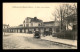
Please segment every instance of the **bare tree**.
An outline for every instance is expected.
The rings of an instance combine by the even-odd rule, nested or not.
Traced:
[[[64,11],[66,11],[66,15],[65,13],[66,16],[67,14],[66,19],[63,19],[67,22],[66,23],[67,26],[66,26],[68,30],[68,25],[74,26],[72,25],[76,23],[73,22],[77,21],[77,6],[75,4],[73,5],[66,4],[65,6],[68,8]],[[71,23],[72,23],[72,24],[71,25]]]
[[[64,5],[60,5],[60,6],[57,10],[57,7],[55,13],[51,14],[54,16],[55,16],[55,18],[60,20],[61,24],[60,22],[61,26],[60,24],[60,31],[64,30],[64,26],[66,26],[68,30],[68,24],[69,26],[71,19],[70,21],[68,20],[72,18],[70,18],[66,19],[66,18],[74,13],[76,14],[77,12],[76,13],[77,9],[77,8],[75,4],[73,6],[68,4],[62,4]]]
[[[64,16],[65,11],[64,10],[63,5],[61,6],[57,9],[57,7],[55,13],[53,14],[55,17],[57,21],[58,18],[61,22],[60,25],[61,23],[60,27],[60,31],[62,31],[63,23],[62,25]]]

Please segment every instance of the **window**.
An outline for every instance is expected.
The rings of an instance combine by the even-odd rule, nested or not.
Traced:
[[[24,26],[25,28],[25,23]]]
[[[25,22],[26,21],[22,22],[25,23]]]
[[[7,27],[8,29],[8,26]]]
[[[40,26],[40,24],[37,25]]]
[[[42,27],[42,22],[41,25]]]
[[[46,28],[46,31],[49,31],[49,28]]]
[[[33,26],[33,23],[31,23],[31,26]]]
[[[29,27],[29,24],[26,24],[26,27]]]

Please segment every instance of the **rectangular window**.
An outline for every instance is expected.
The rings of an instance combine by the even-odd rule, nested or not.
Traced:
[[[29,27],[29,24],[26,24],[26,27]]]
[[[46,31],[49,31],[49,28],[46,28]]]
[[[24,26],[25,28],[25,23]]]
[[[33,26],[33,23],[31,23],[31,26]]]
[[[37,25],[40,26],[40,24]]]

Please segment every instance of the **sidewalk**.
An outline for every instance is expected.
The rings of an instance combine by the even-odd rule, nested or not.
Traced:
[[[46,37],[41,37],[41,39],[43,39],[53,41],[63,43],[72,45],[77,46],[77,40],[74,40],[62,39],[56,37],[48,36],[44,36]]]

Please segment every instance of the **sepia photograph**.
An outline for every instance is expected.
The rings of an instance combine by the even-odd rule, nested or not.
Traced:
[[[21,3],[14,2],[10,3],[12,2],[7,3],[9,2],[4,2],[2,3],[3,7],[3,30],[2,39],[3,37],[2,42],[2,47],[4,50],[9,49],[7,50],[11,49],[14,50],[14,49],[18,50],[16,49],[27,49],[25,50],[30,49],[78,49],[77,46],[78,33],[76,32],[78,31],[77,28],[78,28],[77,25],[77,2],[67,2],[69,3],[63,2],[45,2],[45,3],[43,2],[39,3],[41,2],[36,3],[38,2],[23,2],[25,3],[21,2]]]

